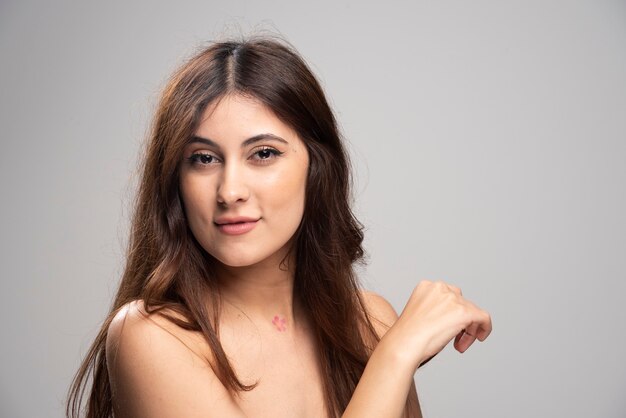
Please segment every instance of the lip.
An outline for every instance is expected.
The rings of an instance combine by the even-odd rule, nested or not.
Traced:
[[[260,218],[240,217],[223,217],[215,220],[215,224],[220,231],[221,232],[228,235],[240,235],[248,232],[256,226],[257,222]]]

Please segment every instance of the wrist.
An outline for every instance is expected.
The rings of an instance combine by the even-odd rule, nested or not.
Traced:
[[[423,360],[420,352],[415,351],[406,344],[399,344],[394,341],[391,335],[387,334],[379,342],[371,357],[381,361],[388,365],[393,372],[401,376],[406,375],[412,379],[418,367]]]

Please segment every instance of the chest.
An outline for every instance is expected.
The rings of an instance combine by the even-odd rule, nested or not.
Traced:
[[[222,344],[239,379],[245,384],[257,384],[252,390],[241,392],[237,402],[247,416],[254,417],[291,418],[295,417],[312,418],[326,417],[322,376],[320,371],[318,352],[312,337],[305,332],[272,332],[266,333],[256,330],[251,330],[242,333],[240,329],[238,333],[222,334]]]

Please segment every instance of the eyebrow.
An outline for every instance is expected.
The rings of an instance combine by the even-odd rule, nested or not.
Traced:
[[[275,140],[283,143],[288,144],[288,141],[276,135],[269,133],[262,133],[249,138],[242,142],[241,147],[243,148],[260,141],[267,140]],[[210,139],[194,135],[190,140],[189,143],[194,143],[198,142],[217,148],[221,147],[214,141]]]

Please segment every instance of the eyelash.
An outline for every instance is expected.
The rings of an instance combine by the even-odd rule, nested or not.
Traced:
[[[265,146],[253,152],[252,156],[257,155],[262,152],[268,152],[271,154],[266,158],[262,158],[254,159],[260,164],[268,164],[272,160],[277,157],[281,156],[284,153],[268,146]],[[187,158],[190,164],[195,165],[207,166],[214,163],[212,162],[201,162],[203,158],[210,158],[214,160],[220,160],[212,154],[203,152],[196,152]]]
[[[211,163],[202,163],[201,160],[203,158],[209,158],[216,159],[216,157],[210,154],[206,153],[194,153],[189,157],[187,159],[191,165],[207,165]]]
[[[262,146],[261,148],[255,151],[254,151],[252,155],[257,155],[262,152],[266,152],[266,151],[270,153],[270,156],[267,157],[269,158],[257,159],[257,161],[266,161],[271,160],[282,155],[284,153],[280,151],[279,151],[274,148],[266,146]]]

